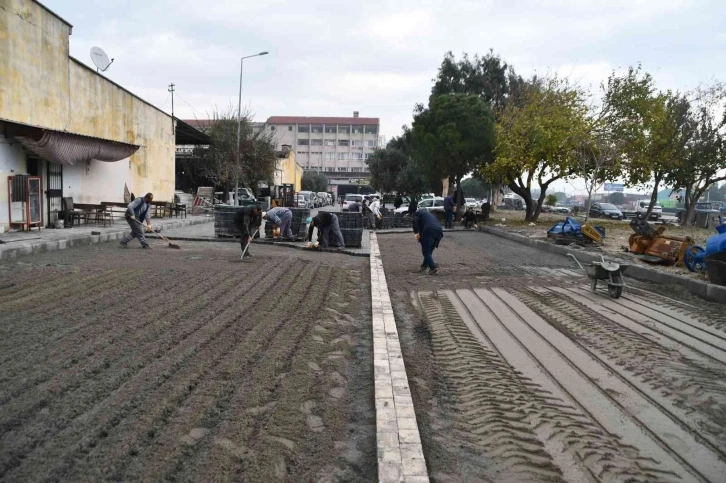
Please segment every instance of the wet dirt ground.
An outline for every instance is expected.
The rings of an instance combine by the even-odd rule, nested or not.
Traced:
[[[631,281],[621,299],[610,299],[604,289],[592,294],[587,281],[571,259],[543,252],[484,233],[448,232],[434,256],[440,270],[438,275],[418,274],[422,254],[411,233],[378,236],[431,481],[569,481],[722,481],[726,470],[726,307],[690,297],[670,288]]]
[[[376,475],[375,413],[371,366],[370,279],[367,259],[254,245],[251,262],[239,262],[240,246],[233,244],[181,242],[182,250],[172,250],[154,241],[155,250],[143,250],[137,245],[124,250],[111,243],[22,258],[0,264],[0,481],[200,481],[373,481]]]

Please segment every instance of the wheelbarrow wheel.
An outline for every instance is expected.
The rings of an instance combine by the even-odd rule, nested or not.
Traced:
[[[591,281],[591,286],[592,292],[595,292],[597,287],[597,278],[592,278]]]
[[[618,298],[622,295],[622,288],[624,287],[620,286],[608,285],[608,289],[609,295],[613,298],[617,299]]]

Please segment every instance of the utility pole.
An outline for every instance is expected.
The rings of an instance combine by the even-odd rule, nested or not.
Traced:
[[[172,108],[171,112],[172,116],[172,132],[174,132],[174,99],[175,85],[176,84],[172,83],[168,86],[168,90],[171,94],[171,98]]]

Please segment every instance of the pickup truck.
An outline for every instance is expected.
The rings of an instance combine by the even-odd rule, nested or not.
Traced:
[[[646,213],[650,204],[650,200],[638,200],[629,205],[624,208],[623,213],[626,218],[633,218],[637,215],[642,215]],[[659,220],[663,215],[663,211],[662,207],[660,203],[656,202],[651,215],[650,219],[655,220]]]

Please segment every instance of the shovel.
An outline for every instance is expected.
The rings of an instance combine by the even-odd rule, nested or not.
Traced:
[[[258,231],[258,229],[257,228],[246,245],[241,257],[241,259],[244,259],[244,255],[245,255],[248,249],[250,244],[256,235]]]
[[[174,243],[159,233],[153,230],[150,231],[155,234],[164,240],[168,243],[169,248],[180,249],[180,245]],[[134,217],[133,220],[140,224],[143,228],[143,223]]]

